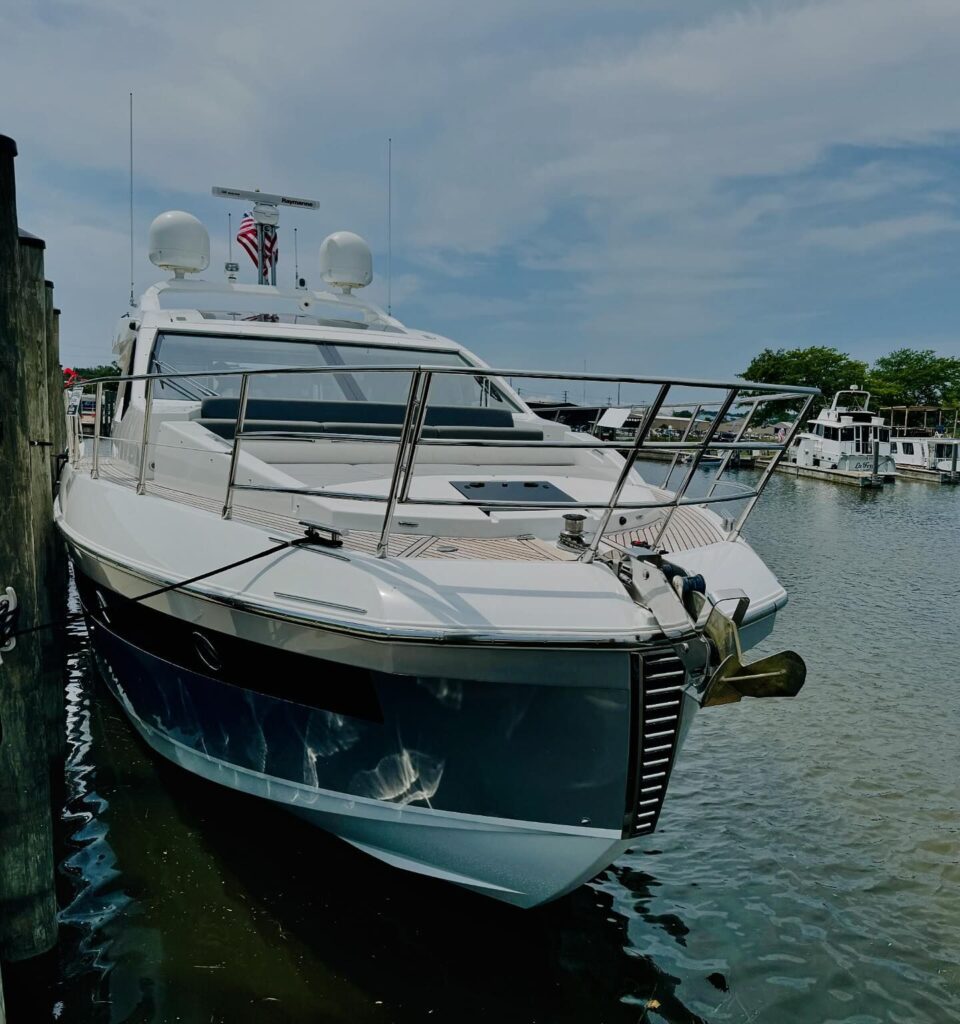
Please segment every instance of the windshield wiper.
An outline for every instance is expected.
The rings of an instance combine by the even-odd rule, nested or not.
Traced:
[[[191,376],[186,379],[200,394],[191,394],[187,384],[183,381],[161,381],[161,386],[166,385],[190,400],[198,401],[205,397],[217,397],[219,393],[202,384],[195,378]],[[170,364],[165,363],[154,355],[152,361],[161,373],[180,373],[181,371]]]

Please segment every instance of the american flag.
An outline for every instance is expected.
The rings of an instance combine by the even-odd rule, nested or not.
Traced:
[[[257,238],[257,228],[251,211],[247,212],[242,219],[236,238],[241,247],[247,252],[256,267],[258,265]],[[268,273],[272,265],[277,265],[279,252],[276,227],[264,225],[264,275]]]

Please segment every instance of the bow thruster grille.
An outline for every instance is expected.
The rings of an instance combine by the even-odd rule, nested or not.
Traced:
[[[682,661],[671,648],[664,648],[634,657],[632,684],[635,712],[634,719],[635,740],[632,746],[636,763],[631,769],[631,791],[629,795],[625,825],[625,837],[653,833],[662,807],[678,743],[685,671]]]

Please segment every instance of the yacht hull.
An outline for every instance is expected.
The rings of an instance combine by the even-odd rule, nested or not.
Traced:
[[[218,679],[216,670],[199,671],[178,649],[177,630],[196,624],[169,622],[154,650],[145,650],[124,612],[123,598],[82,576],[78,581],[102,675],[139,733],[155,751],[196,775],[278,804],[394,866],[455,883],[525,908],[554,899],[596,875],[655,824],[683,725],[687,726],[696,703],[677,692],[678,717],[654,814],[638,824],[642,700],[638,653],[608,652],[592,657],[587,675],[573,686],[558,666],[579,652],[542,650],[543,671],[533,680],[519,658],[513,681],[465,678],[477,671],[468,651],[437,651],[436,674],[405,676],[316,660],[318,677],[340,671],[355,689],[370,687],[346,713],[339,688],[329,702],[321,691],[306,703],[302,687],[293,701],[277,695],[277,681],[240,675]],[[200,652],[225,651],[230,638],[204,631],[214,644]]]

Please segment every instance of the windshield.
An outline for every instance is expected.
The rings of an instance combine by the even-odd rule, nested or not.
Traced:
[[[199,401],[210,396],[238,397],[241,378],[222,375],[230,371],[293,367],[422,365],[427,366],[470,366],[459,353],[424,349],[260,338],[160,332],[156,338],[149,373],[191,373],[189,379],[156,382],[154,394],[156,398],[186,398]],[[360,372],[263,375],[250,379],[250,396],[334,401],[407,402],[410,382],[410,372]],[[495,407],[518,412],[518,408],[491,379],[465,374],[442,374],[434,377],[430,386],[430,404],[467,407]]]

